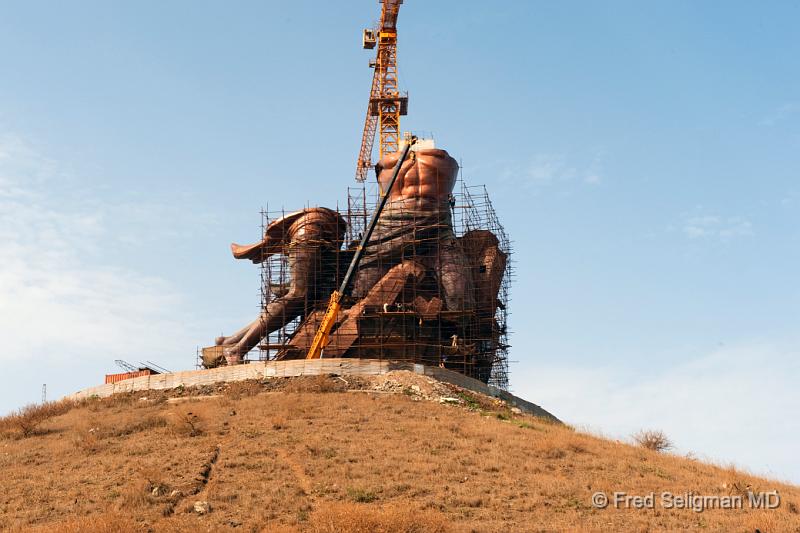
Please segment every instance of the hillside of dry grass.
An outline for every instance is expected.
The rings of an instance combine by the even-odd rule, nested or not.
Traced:
[[[695,461],[584,434],[567,427],[517,413],[501,402],[405,372],[368,378],[322,376],[226,384],[197,390],[152,391],[74,403],[55,403],[0,419],[0,528],[14,531],[306,531],[310,532],[587,531],[800,531],[800,488]],[[669,491],[676,494],[733,495],[777,489],[782,501],[777,509],[724,509],[690,510],[594,508],[592,493],[622,491],[635,495]]]

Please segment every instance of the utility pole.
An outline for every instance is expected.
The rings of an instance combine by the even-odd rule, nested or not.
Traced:
[[[46,384],[43,384],[42,387],[42,398],[41,400],[42,404],[46,403]]]

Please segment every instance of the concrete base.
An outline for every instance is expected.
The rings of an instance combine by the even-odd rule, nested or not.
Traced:
[[[398,370],[406,370],[420,374],[476,392],[501,399],[527,413],[559,422],[557,418],[539,406],[518,397],[508,392],[450,370],[403,361],[347,358],[332,358],[328,359],[273,361],[255,361],[247,364],[209,369],[177,372],[139,377],[85,389],[66,397],[72,399],[83,399],[93,397],[107,397],[117,393],[190,387],[225,382],[268,379],[278,377],[290,377],[331,374],[340,375],[376,375]]]

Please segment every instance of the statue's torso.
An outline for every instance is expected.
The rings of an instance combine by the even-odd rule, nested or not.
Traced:
[[[458,164],[445,150],[435,149],[420,149],[404,162],[394,186],[389,196],[389,202],[394,206],[402,206],[411,210],[440,209],[447,201],[454,188],[458,170]],[[383,157],[378,166],[378,180],[383,191],[388,187],[394,167],[399,157],[399,152]]]

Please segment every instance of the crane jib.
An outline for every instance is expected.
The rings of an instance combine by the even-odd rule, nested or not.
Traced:
[[[402,0],[382,0],[381,20],[377,27],[364,29],[362,44],[365,49],[377,49],[375,59],[370,61],[370,67],[374,69],[368,105],[356,167],[356,181],[364,182],[372,165],[372,154],[376,133],[378,137],[379,157],[399,151],[401,133],[400,126],[400,117],[407,114],[408,104],[408,94],[400,91],[397,64],[397,20]]]

